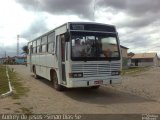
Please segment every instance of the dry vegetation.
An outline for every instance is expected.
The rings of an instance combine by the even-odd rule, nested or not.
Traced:
[[[1,65],[0,66],[0,94],[1,94],[5,93],[9,91],[8,80],[6,74],[6,67]]]

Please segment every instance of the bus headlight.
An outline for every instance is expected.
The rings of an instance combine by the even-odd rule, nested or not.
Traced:
[[[112,71],[111,74],[112,76],[119,75],[120,75],[120,71]]]
[[[69,77],[72,78],[79,78],[83,77],[83,73],[69,73]]]

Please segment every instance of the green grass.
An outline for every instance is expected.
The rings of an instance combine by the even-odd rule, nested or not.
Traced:
[[[14,99],[19,99],[21,96],[26,95],[27,91],[28,93],[28,88],[24,87],[24,85],[22,83],[21,79],[19,78],[18,77],[16,73],[17,72],[15,72],[9,68],[8,67],[9,79],[10,77],[11,84],[13,88],[14,92],[12,96]],[[1,65],[0,66],[0,94],[1,94],[5,93],[9,91],[8,80],[7,76],[6,75],[6,67]]]
[[[0,94],[1,94],[5,93],[9,91],[8,80],[7,76],[6,75],[6,67],[1,65],[0,66]]]
[[[130,67],[132,68],[124,69],[122,71],[122,75],[136,75],[138,72],[138,74],[146,71],[149,70],[149,67]]]
[[[11,83],[14,89],[13,88],[14,91],[12,97],[14,99],[20,99],[20,97],[25,96],[23,95],[27,95],[26,94],[29,90],[26,86],[25,88],[21,80],[17,75],[16,72],[10,69],[7,71],[9,71],[9,75],[11,80]]]
[[[15,99],[19,99],[23,96],[26,96],[26,94],[29,90],[28,88],[24,86],[24,82],[23,84],[21,78],[19,78],[18,74],[13,70],[15,69],[10,69],[8,66],[8,70],[9,76],[13,90],[12,98]],[[1,94],[9,91],[8,80],[7,76],[6,75],[6,67],[4,66],[0,66],[0,92]],[[19,106],[20,107],[19,110],[14,111],[14,113],[28,114],[32,114],[32,109],[33,109],[32,107],[28,108],[24,107],[21,102],[15,102],[17,103],[13,103]],[[11,108],[3,108],[6,110],[11,110]]]

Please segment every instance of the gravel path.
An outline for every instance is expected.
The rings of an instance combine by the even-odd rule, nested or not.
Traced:
[[[64,92],[59,92],[53,89],[51,83],[43,79],[35,80],[33,76],[25,66],[17,65],[19,66],[11,66],[18,74],[21,79],[22,77],[23,84],[29,88],[29,91],[26,96],[25,96],[20,99],[13,100],[11,97],[0,99],[0,113],[16,113],[22,111],[19,109],[25,108],[29,110],[33,113],[78,113],[82,114],[93,113],[99,113],[103,114],[114,113],[153,113],[160,113],[160,68],[153,68],[148,71],[135,75],[123,76],[123,81],[122,85],[115,87],[102,87],[98,90],[84,89],[70,89]]]
[[[160,102],[160,67],[153,67],[146,71],[141,73],[139,73],[132,75],[127,76],[123,76],[123,84],[120,86],[119,87],[120,90],[125,91],[129,91],[129,92],[134,94],[140,96],[147,98],[151,100],[153,100],[157,102]],[[117,86],[116,90],[118,88]]]

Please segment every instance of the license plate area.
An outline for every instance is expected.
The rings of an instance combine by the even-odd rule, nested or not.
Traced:
[[[103,80],[96,80],[95,82],[94,80],[94,85],[99,85],[103,84]]]

